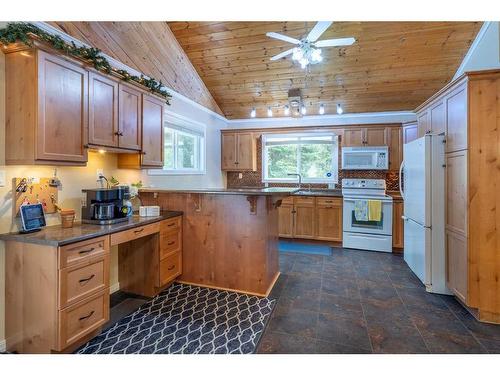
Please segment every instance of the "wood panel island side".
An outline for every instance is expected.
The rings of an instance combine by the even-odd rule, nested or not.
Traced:
[[[279,275],[278,244],[278,209],[282,199],[297,190],[289,188],[268,188],[266,189],[220,189],[184,190],[140,189],[140,195],[143,205],[158,205],[163,209],[183,211],[183,273],[178,281],[190,284],[240,292],[267,297]]]

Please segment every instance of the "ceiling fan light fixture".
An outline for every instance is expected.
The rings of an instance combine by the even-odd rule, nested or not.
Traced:
[[[311,56],[312,62],[314,63],[318,63],[322,61],[323,59],[321,53],[321,49],[312,49]]]
[[[272,117],[273,115],[272,108],[270,107],[268,107],[267,113],[268,117]]]
[[[250,114],[251,117],[254,118],[256,117],[256,109],[257,108],[253,107]]]
[[[322,115],[325,113],[325,108],[324,104],[320,104],[319,109],[319,114]]]
[[[337,107],[337,114],[341,115],[343,113],[343,109],[340,104],[341,103],[338,103],[336,109]]]

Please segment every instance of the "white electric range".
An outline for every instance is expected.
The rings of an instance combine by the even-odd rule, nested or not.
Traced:
[[[386,182],[382,179],[342,179],[343,209],[343,247],[348,248],[367,250],[386,252],[392,252],[392,231],[393,201],[392,197],[386,195]],[[380,221],[360,221],[356,220],[354,208],[356,200],[380,200],[382,203],[382,213]]]

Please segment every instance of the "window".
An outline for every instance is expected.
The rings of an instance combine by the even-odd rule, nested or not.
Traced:
[[[288,173],[300,173],[302,177],[302,181],[308,183],[336,183],[338,180],[338,137],[333,133],[300,133],[298,134],[271,134],[263,135],[262,141],[263,145],[263,182],[297,182],[298,178],[294,176],[289,176]]]
[[[199,125],[191,124],[185,121],[175,121],[168,118],[164,125],[164,165],[162,170],[150,170],[148,174],[205,174],[205,129]]]

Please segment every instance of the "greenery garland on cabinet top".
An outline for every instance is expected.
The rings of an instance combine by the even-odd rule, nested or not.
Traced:
[[[69,55],[86,61],[92,64],[95,69],[109,74],[113,73],[117,75],[124,81],[132,81],[147,88],[150,91],[163,97],[169,106],[171,95],[161,81],[156,81],[155,79],[142,76],[136,76],[131,74],[125,70],[113,68],[105,56],[102,55],[100,50],[96,48],[83,46],[77,46],[74,42],[68,43],[59,36],[51,34],[30,23],[9,23],[6,27],[0,30],[0,44],[7,45],[12,43],[21,42],[31,47],[33,43],[31,35],[34,35],[42,41],[47,43],[55,49],[63,52]]]

